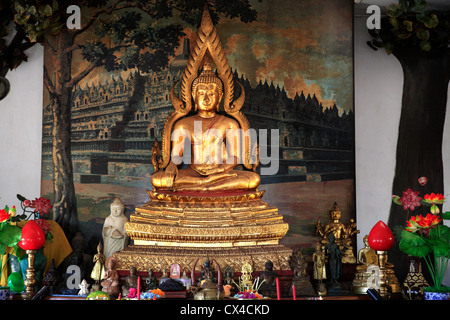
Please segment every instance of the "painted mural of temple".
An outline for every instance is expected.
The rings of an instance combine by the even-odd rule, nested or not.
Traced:
[[[173,110],[170,99],[170,90],[183,69],[188,59],[189,43],[185,41],[183,53],[175,59],[167,70],[144,75],[134,72],[125,77],[113,76],[108,80],[101,83],[93,83],[75,87],[72,94],[71,135],[72,158],[73,162],[75,183],[96,183],[151,188],[150,179],[153,169],[151,162],[151,149],[156,138],[160,142],[164,121]],[[244,86],[246,99],[242,109],[253,129],[279,129],[279,169],[277,174],[272,176],[262,176],[262,183],[293,181],[321,181],[354,178],[354,117],[351,111],[340,116],[336,105],[331,108],[324,108],[315,96],[298,94],[291,100],[284,89],[262,81],[254,87],[245,79],[234,72],[234,78]],[[48,106],[44,109],[43,130],[43,179],[50,179],[52,163],[51,111]]]

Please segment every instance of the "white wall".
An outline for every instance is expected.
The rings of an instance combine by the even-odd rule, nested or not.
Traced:
[[[374,224],[380,220],[387,221],[391,203],[391,191],[395,165],[395,158],[398,124],[400,113],[403,77],[400,65],[393,56],[389,56],[382,50],[374,51],[365,44],[369,37],[365,26],[366,20],[364,16],[355,17],[354,43],[355,57],[355,104],[356,126],[356,207],[358,228],[361,232],[358,236],[358,249],[362,247],[362,237],[369,233]],[[0,207],[14,205],[19,206],[16,196],[17,192],[32,199],[40,194],[41,154],[42,128],[43,50],[39,44],[27,51],[30,59],[16,70],[9,72],[7,76],[11,84],[11,90],[7,97],[0,102]],[[450,189],[450,134],[449,121],[446,121],[444,144],[444,158],[446,190]],[[450,284],[450,275],[446,279],[446,284]],[[450,210],[447,203],[443,209]],[[448,190],[445,195],[449,197]]]
[[[0,207],[16,205],[20,209],[20,204],[15,195],[19,193],[28,198],[33,199],[40,196],[42,124],[43,78],[43,46],[38,44],[26,51],[29,60],[6,75],[11,84],[10,92],[0,103]]]

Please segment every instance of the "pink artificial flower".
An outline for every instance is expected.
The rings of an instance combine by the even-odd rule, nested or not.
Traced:
[[[49,213],[51,208],[53,208],[50,203],[50,200],[42,197],[38,198],[36,198],[36,199],[32,201],[31,207],[35,209],[34,212],[38,212],[42,214],[47,214]]]
[[[129,289],[128,298],[136,298],[137,296],[137,292],[135,288],[131,288]]]
[[[427,184],[428,180],[426,177],[420,177],[418,180],[418,181],[421,186],[425,186]]]
[[[23,201],[23,206],[26,207],[30,207],[32,203],[30,200],[27,199]]]
[[[403,192],[403,196],[398,200],[402,203],[404,211],[405,210],[409,210],[408,209],[413,211],[416,207],[420,207],[421,205],[420,200],[421,202],[422,198],[418,196],[419,192],[419,191],[414,192],[409,187],[407,190]]]

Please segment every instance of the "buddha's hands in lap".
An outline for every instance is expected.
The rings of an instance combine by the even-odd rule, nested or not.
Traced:
[[[198,173],[203,176],[208,177],[213,181],[219,178],[234,177],[238,175],[232,171],[233,166],[228,166],[224,165],[220,166],[215,165],[207,166],[203,165],[197,166],[194,165],[192,168]]]
[[[162,179],[165,186],[172,187],[173,185],[174,180],[178,173],[178,169],[176,165],[175,164],[171,162],[166,168],[164,172],[164,175]]]

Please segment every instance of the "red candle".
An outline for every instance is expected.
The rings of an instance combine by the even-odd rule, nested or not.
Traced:
[[[296,292],[295,285],[293,285],[292,288],[293,296],[293,300],[296,300]]]
[[[138,276],[137,291],[137,300],[140,300],[140,276]]]
[[[280,300],[280,295],[279,280],[277,276],[276,280],[276,284],[277,296],[277,300]]]
[[[120,292],[117,300],[121,300],[121,295]]]

